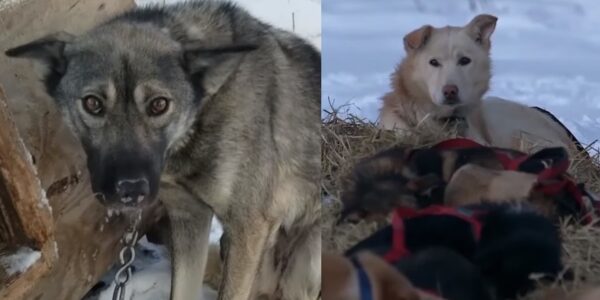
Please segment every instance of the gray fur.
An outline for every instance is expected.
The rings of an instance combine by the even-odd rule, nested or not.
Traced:
[[[196,294],[205,266],[208,229],[213,212],[223,224],[227,239],[223,279],[219,299],[254,299],[261,296],[278,299],[316,299],[320,288],[319,174],[320,170],[320,54],[311,46],[294,35],[262,23],[241,9],[227,3],[212,1],[197,1],[165,7],[141,8],[117,17],[81,36],[75,37],[65,34],[53,35],[7,51],[7,55],[34,58],[44,64],[46,85],[67,123],[79,137],[87,154],[93,189],[108,206],[122,207],[139,206],[150,201],[124,203],[113,187],[116,180],[147,179],[150,184],[150,199],[161,198],[171,219],[174,265],[172,299],[187,299]],[[101,117],[92,116],[83,109],[82,99],[88,93],[100,97],[106,107]],[[171,101],[167,113],[157,117],[147,116],[148,101],[156,97],[165,97]]]

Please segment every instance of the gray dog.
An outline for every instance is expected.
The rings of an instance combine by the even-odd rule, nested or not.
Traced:
[[[44,81],[48,92],[54,99],[66,122],[79,138],[86,153],[94,193],[107,207],[133,210],[160,198],[166,208],[170,221],[173,263],[171,299],[184,300],[197,299],[206,262],[209,231],[213,212],[223,224],[225,232],[224,270],[219,299],[317,299],[320,288],[320,253],[321,249],[319,185],[320,161],[320,53],[295,35],[266,25],[231,3],[200,1],[165,7],[152,7],[137,9],[117,17],[78,37],[63,33],[57,33],[6,51],[7,56],[37,59],[44,67]]]

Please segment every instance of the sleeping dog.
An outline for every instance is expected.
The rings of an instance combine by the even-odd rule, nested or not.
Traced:
[[[393,224],[380,230],[348,250],[347,256],[363,250],[370,250],[383,257],[389,262],[402,265],[403,261],[430,249],[442,247],[451,250],[475,264],[487,282],[493,287],[496,295],[503,297],[514,297],[531,289],[535,283],[536,278],[554,279],[562,269],[560,236],[557,228],[551,221],[523,205],[518,207],[504,204],[485,204],[456,208],[441,206],[434,206],[410,213],[405,211],[401,217],[396,216]]]
[[[456,206],[490,202],[508,202],[515,203],[526,201],[534,205],[538,211],[548,217],[555,219],[561,216],[571,216],[589,223],[600,208],[596,197],[587,191],[583,185],[577,185],[566,172],[569,165],[568,154],[563,148],[548,148],[531,155],[512,150],[482,146],[465,139],[451,139],[438,144],[432,147],[415,149],[396,147],[381,152],[359,162],[355,167],[349,184],[342,194],[343,210],[340,218],[351,220],[386,217],[393,208],[401,206],[421,208],[437,204]]]
[[[475,265],[462,256],[451,250],[446,248],[430,248],[418,252],[396,263],[395,267],[403,273],[410,280],[413,285],[422,290],[441,297],[447,300],[494,300],[490,286],[485,282],[483,276]]]
[[[420,291],[414,287],[404,275],[380,258],[368,252],[363,252],[351,257],[346,257],[330,253],[323,253],[322,258],[322,300],[442,300],[425,292]]]

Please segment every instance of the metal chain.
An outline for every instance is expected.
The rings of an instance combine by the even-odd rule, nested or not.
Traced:
[[[112,300],[124,300],[126,292],[126,284],[132,276],[132,272],[133,270],[132,265],[135,259],[135,246],[138,236],[137,226],[141,218],[141,213],[134,221],[124,234],[122,240],[124,245],[120,252],[119,257],[120,267],[116,273],[114,278],[115,286]]]

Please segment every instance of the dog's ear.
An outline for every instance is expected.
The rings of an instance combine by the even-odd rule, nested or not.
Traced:
[[[477,16],[472,20],[469,23],[466,27],[470,36],[479,44],[480,44],[487,50],[489,50],[491,45],[491,41],[490,39],[493,32],[494,32],[497,21],[497,17],[490,15],[486,14],[482,14]]]
[[[189,42],[183,45],[184,54],[183,52],[184,65],[186,69],[192,77],[200,80],[204,89],[207,94],[214,94],[223,85],[226,80],[237,67],[243,54],[256,50],[258,46],[250,44],[237,44],[220,47],[207,47],[201,42]]]
[[[411,32],[405,36],[403,40],[404,42],[404,48],[407,53],[411,53],[423,47],[427,42],[432,33],[433,27],[429,25],[425,25],[420,28]]]
[[[58,32],[14,48],[8,49],[5,53],[8,57],[26,58],[33,59],[41,63],[44,68],[43,73],[44,76],[50,76],[51,74],[62,75],[65,73],[67,65],[67,60],[64,55],[64,50],[67,44],[73,40],[74,36],[65,32]]]

